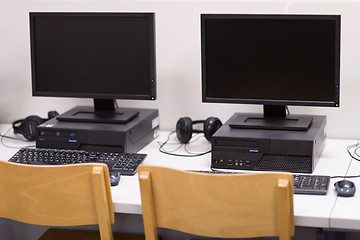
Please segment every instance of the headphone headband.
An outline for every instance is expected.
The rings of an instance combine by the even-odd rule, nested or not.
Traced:
[[[222,125],[221,121],[218,118],[214,117],[210,117],[205,120],[198,120],[192,121],[191,118],[187,117],[182,117],[177,121],[176,128],[176,134],[178,139],[181,143],[185,143],[189,142],[191,138],[193,133],[204,133],[205,137],[208,141],[211,141],[212,136]],[[200,123],[204,123],[203,130],[192,129],[194,124],[198,124]]]

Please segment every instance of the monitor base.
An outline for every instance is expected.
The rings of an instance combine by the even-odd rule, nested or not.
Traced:
[[[295,115],[290,115],[286,117],[265,117],[261,114],[255,115],[257,114],[239,114],[228,124],[232,128],[255,129],[281,130],[307,131],[312,123],[313,118],[309,116]]]
[[[128,109],[118,108],[113,111],[95,111],[93,107],[76,107],[56,117],[58,121],[73,122],[80,122],[103,123],[111,123],[124,124],[129,122],[135,118],[139,115],[139,111],[136,111],[136,109]]]

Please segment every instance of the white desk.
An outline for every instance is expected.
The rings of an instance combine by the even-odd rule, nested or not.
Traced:
[[[360,219],[360,193],[358,193],[356,198],[352,198],[346,199],[337,197],[333,185],[338,179],[332,179],[330,183],[328,194],[324,196],[294,194],[294,203],[295,225],[299,226],[310,227],[331,228],[329,227],[346,228],[349,221],[355,225]],[[346,147],[357,142],[354,140],[344,140],[328,139],[326,145],[325,149],[313,173],[313,174],[330,175],[360,174],[360,162],[351,161],[350,157],[346,151]],[[159,146],[158,141],[162,142],[167,139],[168,132],[161,132],[160,136],[139,152],[148,154],[144,164],[165,166],[185,170],[210,170],[210,159],[211,155],[207,154],[199,157],[179,157],[167,155],[159,152]],[[141,204],[139,184],[137,174],[134,176],[122,176],[119,185],[112,188],[112,195],[115,212],[120,213],[141,214]],[[203,137],[199,136],[198,140],[188,144],[187,149],[193,152],[204,152],[210,150],[210,143]],[[8,148],[0,145],[1,160],[8,160],[18,149]],[[3,141],[9,145],[21,147],[27,145],[26,143],[7,139]],[[3,134],[10,126],[8,125],[0,125],[0,130]],[[178,145],[173,145],[169,144],[165,146],[167,150],[175,149]],[[170,139],[172,143],[176,142],[175,135],[172,135]],[[180,149],[177,153],[184,154],[186,151]],[[343,215],[342,211],[348,212],[351,216]],[[360,189],[360,179],[355,180]],[[348,173],[348,168],[351,162],[352,169]],[[12,132],[8,135],[12,136]],[[334,205],[336,206],[333,212]]]
[[[340,229],[347,229],[360,230],[360,178],[349,178],[349,180],[354,182],[357,189],[354,197],[338,197],[335,204],[332,214],[330,222],[330,227]],[[354,159],[353,158],[350,165],[346,175],[349,176],[360,175],[360,162]],[[336,180],[342,180],[341,178]]]
[[[294,205],[295,225],[300,226],[330,228],[330,220],[332,216],[332,211],[338,197],[333,184],[340,179],[331,179],[328,192],[325,196],[306,195],[294,194]],[[349,140],[342,140],[328,139],[323,153],[313,173],[315,175],[327,175],[334,176],[343,175],[347,172],[351,159],[346,150],[346,147],[357,141]]]

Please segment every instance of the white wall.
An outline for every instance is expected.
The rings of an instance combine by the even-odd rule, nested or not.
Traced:
[[[306,107],[289,107],[291,113],[328,115],[328,136],[332,138],[348,138],[352,139],[360,137],[360,130],[358,106],[360,83],[360,35],[360,1],[306,1],[234,0],[230,1],[218,0],[183,1],[119,0],[106,1],[100,0],[87,1],[53,0],[34,1],[30,0],[0,0],[0,122],[8,123],[20,118],[35,114],[45,117],[48,110],[57,110],[61,113],[77,105],[88,105],[93,103],[90,99],[32,97],[31,88],[30,52],[28,13],[32,11],[107,11],[113,12],[124,11],[147,11],[156,13],[156,28],[157,90],[158,98],[155,102],[132,100],[117,100],[119,106],[133,107],[158,108],[160,113],[161,130],[173,130],[179,117],[188,116],[194,119],[204,119],[210,116],[217,116],[224,122],[235,112],[261,112],[263,107],[256,105],[222,104],[208,103],[202,103],[201,98],[200,22],[200,13],[303,13],[338,14],[342,15],[341,97],[340,108]]]

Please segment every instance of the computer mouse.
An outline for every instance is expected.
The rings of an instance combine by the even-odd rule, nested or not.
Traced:
[[[120,177],[121,175],[119,171],[110,171],[110,180],[111,186],[117,186],[120,180]]]
[[[346,180],[342,180],[340,181],[339,181],[334,184],[336,192],[337,192],[338,196],[349,197],[350,197],[354,196],[356,189],[355,185],[352,181]]]

